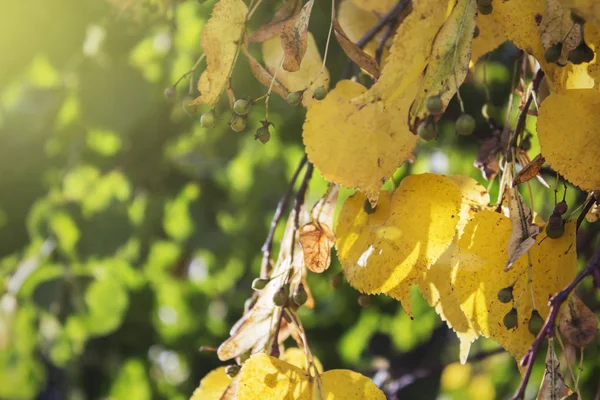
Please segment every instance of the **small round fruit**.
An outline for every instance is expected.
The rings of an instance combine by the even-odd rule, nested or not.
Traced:
[[[518,324],[518,313],[516,309],[515,308],[511,308],[511,310],[505,315],[503,320],[504,326],[508,329],[514,329]]]
[[[358,304],[362,307],[368,307],[371,303],[372,301],[370,296],[363,294],[362,294],[358,296],[357,300]]]
[[[426,107],[427,111],[431,114],[438,114],[442,112],[443,110],[443,104],[442,100],[440,96],[431,96],[426,99]]]
[[[182,105],[182,107],[185,113],[189,115],[193,115],[197,112],[198,106],[195,104],[193,104],[193,98],[189,97],[187,97],[183,100]]]
[[[278,307],[282,307],[286,304],[287,300],[287,296],[285,292],[284,288],[281,288],[274,294],[273,299],[274,304]]]
[[[548,63],[552,63],[556,62],[560,59],[562,51],[563,44],[562,42],[558,42],[548,48],[544,53],[544,58]]]
[[[260,141],[262,144],[266,144],[270,139],[271,135],[267,126],[263,126],[259,128],[258,128],[254,136],[256,140]]]
[[[478,26],[475,26],[473,33],[473,39],[477,38],[479,36],[480,32],[480,30]]]
[[[502,120],[501,119],[501,110],[493,104],[491,103],[485,103],[482,107],[481,111],[484,118],[488,119],[492,119],[496,121]]]
[[[544,324],[544,320],[536,309],[535,308],[532,312],[531,317],[528,323],[528,329],[535,337],[538,334]]]
[[[458,135],[465,136],[471,135],[474,132],[476,124],[475,120],[470,114],[463,113],[456,122],[456,132]]]
[[[257,278],[253,280],[252,285],[252,289],[256,291],[258,291],[264,289],[270,281],[269,279],[259,278]]]
[[[375,212],[376,208],[372,206],[369,200],[368,199],[364,201],[363,205],[363,209],[367,214],[371,214]]]
[[[341,272],[336,274],[331,278],[329,282],[330,288],[334,290],[338,290],[343,284],[343,273]]]
[[[498,292],[497,296],[498,300],[502,303],[508,303],[512,301],[513,299],[513,288],[514,287],[511,286],[503,288]]]
[[[316,88],[315,88],[313,93],[313,97],[318,100],[322,100],[326,97],[327,93],[327,89],[325,87],[321,86],[320,86]]]
[[[529,151],[531,148],[532,144],[531,143],[531,139],[528,137],[524,137],[526,138],[523,138],[520,144],[520,148],[526,151]]]
[[[202,115],[200,119],[201,126],[207,129],[213,128],[215,126],[216,122],[216,118],[214,110],[209,110]]]
[[[557,225],[552,224],[549,222],[546,226],[545,231],[548,237],[552,239],[556,239],[561,237],[564,233],[564,225],[561,223]]]
[[[243,116],[243,115],[247,115],[252,107],[252,102],[248,100],[244,99],[240,99],[236,100],[233,106],[233,111],[237,114]]]
[[[287,97],[287,103],[292,106],[298,106],[302,101],[303,95],[303,91],[296,91],[294,92],[290,92]]]
[[[577,47],[569,52],[568,59],[570,62],[577,65],[585,62],[588,63],[594,59],[594,52],[583,40]]]
[[[164,89],[164,96],[167,100],[171,101],[175,100],[176,96],[176,89],[174,86],[170,86]]]
[[[232,130],[236,132],[240,132],[244,130],[245,129],[247,125],[247,121],[246,117],[233,113],[229,121],[229,125]]]
[[[568,211],[568,206],[566,202],[566,201],[563,200],[556,204],[556,205],[554,209],[554,213],[556,213],[562,216],[563,215]]]
[[[292,296],[292,299],[295,304],[299,306],[303,306],[307,301],[308,299],[308,295],[305,289],[303,284],[301,283],[298,287],[297,289]]]
[[[492,0],[477,0],[477,4],[479,7],[484,6],[484,7],[491,6],[492,4]]]
[[[487,6],[479,5],[478,6],[478,10],[481,15],[487,15],[491,14],[493,10],[493,6],[491,4]]]
[[[236,364],[232,364],[234,365],[229,365],[225,368],[225,372],[229,377],[233,379],[239,373],[242,367]]]
[[[572,9],[570,15],[570,16],[573,23],[581,25],[585,24],[585,19],[574,11]]]
[[[418,127],[417,132],[418,136],[422,139],[426,141],[430,141],[436,139],[438,134],[437,129],[437,125],[435,121],[431,118],[427,117],[425,120],[421,121]]]

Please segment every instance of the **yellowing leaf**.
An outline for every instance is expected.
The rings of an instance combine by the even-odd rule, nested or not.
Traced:
[[[540,170],[545,162],[545,158],[539,153],[535,158],[523,167],[515,176],[512,182],[512,187],[515,187],[520,184],[528,181],[539,175]]]
[[[598,154],[600,154],[600,141],[597,136],[598,126],[600,126],[600,91],[593,89],[575,89],[553,94],[546,98],[540,108],[537,123],[537,129],[542,153],[549,165],[566,179],[582,189],[588,191],[600,189],[600,175],[598,171]]]
[[[202,74],[198,83],[199,97],[194,100],[193,104],[202,104],[215,105],[228,82],[242,36],[245,30],[245,20],[248,9],[243,0],[220,0],[214,7],[210,18],[202,32],[202,44],[207,64],[206,70]]]
[[[308,369],[307,359],[305,354],[303,350],[299,348],[295,347],[291,347],[286,349],[284,353],[281,357],[281,361],[282,360],[304,370]],[[319,372],[323,372],[323,367],[321,363],[317,358],[313,358],[313,362]]]
[[[592,23],[600,26],[600,3],[596,0],[560,0],[564,8],[573,8],[582,16]]]
[[[408,131],[405,121],[411,98],[401,99],[406,102],[394,108],[384,108],[382,102],[354,103],[353,99],[365,93],[366,89],[360,84],[350,81],[340,81],[324,100],[315,103],[309,108],[303,128],[303,138],[309,160],[317,167],[326,179],[348,188],[357,188],[365,193],[372,203],[376,202],[381,186],[410,155],[416,143],[417,137]]]
[[[566,386],[563,378],[560,372],[560,363],[555,353],[553,338],[549,342],[549,346],[546,357],[545,364],[545,370],[542,382],[536,400],[549,400],[562,399],[566,396],[572,393]]]
[[[274,15],[270,22],[260,27],[249,35],[248,40],[250,42],[262,42],[275,36],[279,36],[284,24],[299,13],[302,8],[302,0],[286,0]]]
[[[337,21],[347,36],[353,43],[357,43],[367,32],[377,24],[379,18],[375,13],[359,8],[353,0],[342,0],[338,6]],[[374,56],[378,44],[376,39],[372,39],[362,47],[364,51],[371,56]]]
[[[439,95],[445,108],[464,80],[467,74],[471,57],[471,45],[475,23],[475,15],[477,8],[476,2],[472,0],[459,0],[435,38],[429,63],[425,71],[422,84],[410,110],[410,123],[416,130],[416,126],[428,113],[425,106],[426,100],[433,95]]]
[[[336,246],[339,258],[349,283],[363,293],[386,293],[401,301],[405,310],[410,311],[410,288],[420,277],[444,252],[450,244],[455,234],[461,198],[460,191],[457,185],[446,177],[430,174],[408,176],[394,193],[383,192],[374,213],[368,214],[363,210],[364,196],[356,194],[346,200],[339,216],[336,232],[338,242]]]
[[[467,225],[452,256],[453,279],[452,284],[456,295],[466,316],[481,335],[494,339],[519,360],[525,355],[535,337],[528,330],[527,324],[532,314],[532,292],[538,312],[544,319],[549,313],[548,299],[568,284],[575,276],[577,264],[575,246],[575,225],[572,221],[565,224],[565,232],[561,238],[551,239],[544,234],[540,234],[536,243],[530,250],[532,266],[532,286],[528,287],[528,255],[522,256],[507,273],[502,271],[508,258],[506,246],[511,234],[511,222],[506,216],[490,211],[485,210],[478,213]],[[520,298],[517,310],[518,326],[514,329],[507,329],[503,322],[505,315],[513,308],[514,302],[502,303],[498,300],[498,292],[502,289],[510,286],[514,283],[513,294],[514,300]]]
[[[479,29],[479,35],[473,39],[472,44],[471,60],[474,64],[483,56],[491,51],[493,51],[508,39],[501,26],[497,24],[492,12],[491,14],[485,15],[479,14],[477,17],[477,26]]]
[[[347,56],[359,66],[378,79],[380,72],[379,66],[374,58],[365,52],[348,37],[336,19],[333,20],[333,25],[336,38]]]
[[[373,12],[382,16],[392,9],[396,5],[397,1],[395,0],[352,0],[357,6],[363,10]]]
[[[303,59],[307,49],[307,41],[308,25],[314,0],[309,0],[303,7],[300,12],[284,23],[280,34],[281,40],[281,44],[284,54],[283,69],[290,72],[294,72],[299,70]]]
[[[541,42],[536,19],[544,13],[545,7],[545,0],[539,0],[517,1],[510,0],[508,1],[498,1],[493,3],[493,12],[489,15],[494,18],[497,26],[501,27],[506,37],[510,40],[518,47],[533,55],[543,63],[543,57],[544,49]]]
[[[326,68],[322,75],[309,87],[310,82],[317,77],[322,67],[322,59],[313,36],[310,32],[308,32],[307,41],[307,50],[299,70],[295,72],[289,72],[279,68],[276,77],[289,92],[307,89],[302,100],[303,105],[307,107],[313,102],[312,93],[313,89],[320,86],[329,87],[329,73]],[[282,60],[283,52],[279,38],[276,37],[263,42],[262,50],[263,58],[266,68],[271,74],[275,74]]]
[[[321,398],[324,400],[385,400],[386,398],[383,392],[368,378],[358,373],[348,370],[331,370],[324,373],[320,376],[323,390]]]
[[[225,393],[232,381],[225,372],[225,367],[220,367],[210,372],[201,380],[198,389],[197,387],[189,400],[221,400],[224,393]]]

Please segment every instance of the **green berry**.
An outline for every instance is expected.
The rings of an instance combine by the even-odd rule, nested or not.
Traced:
[[[440,96],[431,96],[426,99],[426,104],[425,104],[427,111],[431,114],[438,114],[442,112],[443,110],[443,104],[442,100]]]
[[[193,98],[189,97],[187,97],[183,100],[182,105],[182,107],[184,111],[185,112],[189,115],[193,115],[197,112],[198,106],[195,104],[193,104]]]
[[[573,23],[581,25],[585,24],[585,19],[574,11],[575,10],[571,10],[570,16]]]
[[[560,237],[564,234],[564,226],[563,221],[561,215],[553,213],[549,219],[545,229],[547,236],[553,239],[556,239]]]
[[[495,106],[494,104],[490,103],[485,103],[482,107],[481,114],[482,112],[483,117],[489,120],[499,121],[502,120],[501,109]]]
[[[215,126],[216,122],[216,118],[214,110],[209,110],[201,116],[200,120],[201,126],[207,129],[213,128]]]
[[[263,126],[259,128],[258,128],[254,136],[256,140],[260,141],[262,144],[266,144],[270,139],[271,136],[269,131],[268,126]]]
[[[434,119],[429,115],[425,120],[421,121],[418,127],[417,132],[418,136],[422,139],[426,141],[430,141],[436,139],[438,134],[437,129],[437,125]]]
[[[565,200],[562,201],[558,203],[557,203],[554,209],[554,213],[556,213],[562,216],[563,215],[568,211],[568,206]]]
[[[336,274],[330,279],[330,280],[329,284],[331,289],[336,290],[338,290],[343,284],[343,273],[341,272]]]
[[[497,296],[498,300],[502,303],[508,303],[512,301],[513,299],[513,288],[514,287],[511,286],[503,288],[498,292]]]
[[[475,26],[473,33],[473,39],[477,38],[479,36],[480,32],[480,30],[478,26]]]
[[[327,93],[327,89],[325,87],[321,86],[318,87],[313,90],[313,97],[318,100],[322,100],[326,97]]]
[[[516,309],[515,308],[511,308],[511,310],[505,315],[503,320],[504,326],[508,329],[513,329],[517,327],[518,323],[518,314]]]
[[[176,89],[174,86],[170,86],[164,89],[164,96],[167,100],[171,101],[175,100],[176,96]]]
[[[488,7],[492,5],[492,0],[477,0],[477,3],[478,7]]]
[[[241,116],[247,115],[252,107],[252,102],[248,100],[244,99],[239,99],[237,100],[236,100],[233,106],[233,111],[237,114]]]
[[[292,106],[298,106],[302,101],[303,95],[303,91],[296,91],[294,92],[290,92],[287,97],[287,103]]]
[[[544,320],[536,309],[535,308],[532,312],[530,320],[528,322],[528,329],[534,336],[538,336],[537,335],[541,329],[545,321]]]
[[[491,4],[486,6],[484,5],[478,5],[478,10],[481,15],[487,15],[491,14],[493,10],[493,6]]]
[[[225,368],[225,371],[228,376],[233,379],[240,371],[242,367],[236,364],[232,364],[234,365],[230,365]]]
[[[585,62],[588,63],[594,59],[594,52],[583,40],[577,47],[569,52],[568,59],[570,62],[577,65]]]
[[[470,114],[463,113],[456,122],[456,132],[458,135],[465,136],[471,135],[474,132],[476,124],[475,120]]]
[[[229,125],[232,130],[236,132],[240,132],[244,130],[246,128],[247,124],[247,120],[245,116],[242,116],[235,113],[233,113],[229,121]]]
[[[368,199],[364,201],[363,205],[363,209],[367,214],[371,214],[375,212],[375,207],[373,207]]]
[[[253,280],[252,285],[252,289],[256,291],[258,291],[264,289],[270,281],[269,279],[259,278],[257,278]]]
[[[308,299],[308,295],[302,283],[301,282],[297,289],[292,296],[292,299],[295,304],[299,306],[299,307],[304,305],[307,301]]]
[[[563,43],[562,42],[558,42],[548,48],[544,53],[544,59],[549,63],[554,63],[556,62],[560,59],[562,52]]]
[[[274,304],[278,307],[283,307],[287,302],[287,296],[283,287],[282,287],[274,294],[273,299]]]
[[[371,303],[372,301],[370,296],[363,294],[362,294],[358,296],[357,300],[358,304],[362,307],[368,307]]]

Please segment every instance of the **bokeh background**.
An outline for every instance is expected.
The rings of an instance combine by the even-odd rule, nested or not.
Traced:
[[[217,107],[219,122],[212,131],[201,128],[198,120],[204,108],[191,116],[181,108],[186,96],[196,96],[195,84],[201,68],[179,83],[175,102],[164,99],[163,90],[189,71],[201,54],[200,33],[215,1],[75,0],[4,1],[0,7],[0,340],[0,399],[187,399],[203,375],[220,364],[214,352],[198,350],[202,346],[218,346],[240,315],[259,269],[261,250],[275,208],[304,152],[300,132],[305,110],[290,107],[278,97],[271,98],[270,119],[275,125],[271,141],[265,146],[254,140],[253,132],[264,117],[264,105],[253,107],[246,132],[237,134],[227,128],[228,106],[225,100]],[[520,379],[516,364],[506,353],[462,366],[458,362],[458,341],[416,291],[413,297],[414,321],[405,315],[396,301],[378,296],[364,309],[357,304],[358,293],[347,285],[333,291],[328,282],[341,269],[336,259],[325,274],[309,278],[317,304],[314,310],[300,310],[312,349],[327,368],[353,368],[388,383],[390,398],[417,399],[488,399],[509,397]],[[500,115],[505,111],[517,49],[507,43],[481,63],[462,90],[468,111],[479,120],[475,138],[457,138],[452,124],[459,110],[454,102],[442,121],[439,141],[418,147],[416,163],[401,168],[393,178],[397,183],[406,173],[430,172],[471,175],[487,186],[473,162],[480,140],[491,132],[480,112],[485,100],[484,79]],[[600,374],[598,341],[586,350],[581,385],[586,400],[594,397]],[[253,78],[242,56],[232,78],[236,95],[258,97],[266,91]],[[329,3],[316,2],[309,26],[323,52],[329,23]],[[552,209],[553,193],[536,182],[532,184],[538,213],[547,218]],[[347,62],[338,45],[333,42],[327,64],[334,82],[340,78]],[[324,193],[327,184],[317,173],[311,183],[307,200],[309,205]],[[254,19],[256,24],[267,21],[281,2],[265,0]],[[585,224],[579,250],[585,256],[599,228]],[[591,309],[599,310],[599,300],[586,282],[579,292]],[[495,351],[497,344],[481,339],[472,347],[472,354]],[[570,204],[583,201],[584,196],[571,188],[566,195]],[[538,368],[531,383],[532,395],[542,376]],[[555,183],[551,170],[544,172],[549,184]],[[534,136],[531,155],[540,151]],[[528,129],[534,132],[535,118],[529,118]],[[340,202],[352,192],[343,190]],[[492,199],[498,188],[491,186]]]

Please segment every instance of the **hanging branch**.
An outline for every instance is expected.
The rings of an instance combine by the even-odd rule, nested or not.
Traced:
[[[568,298],[570,294],[574,289],[583,279],[589,275],[593,276],[595,281],[596,287],[600,288],[600,244],[599,244],[593,257],[589,264],[576,277],[570,284],[551,298],[549,302],[550,308],[549,314],[544,324],[527,353],[521,361],[520,366],[527,366],[519,387],[512,400],[522,400],[532,371],[535,359],[540,348],[545,339],[553,337],[555,334],[556,322],[561,306]]]

